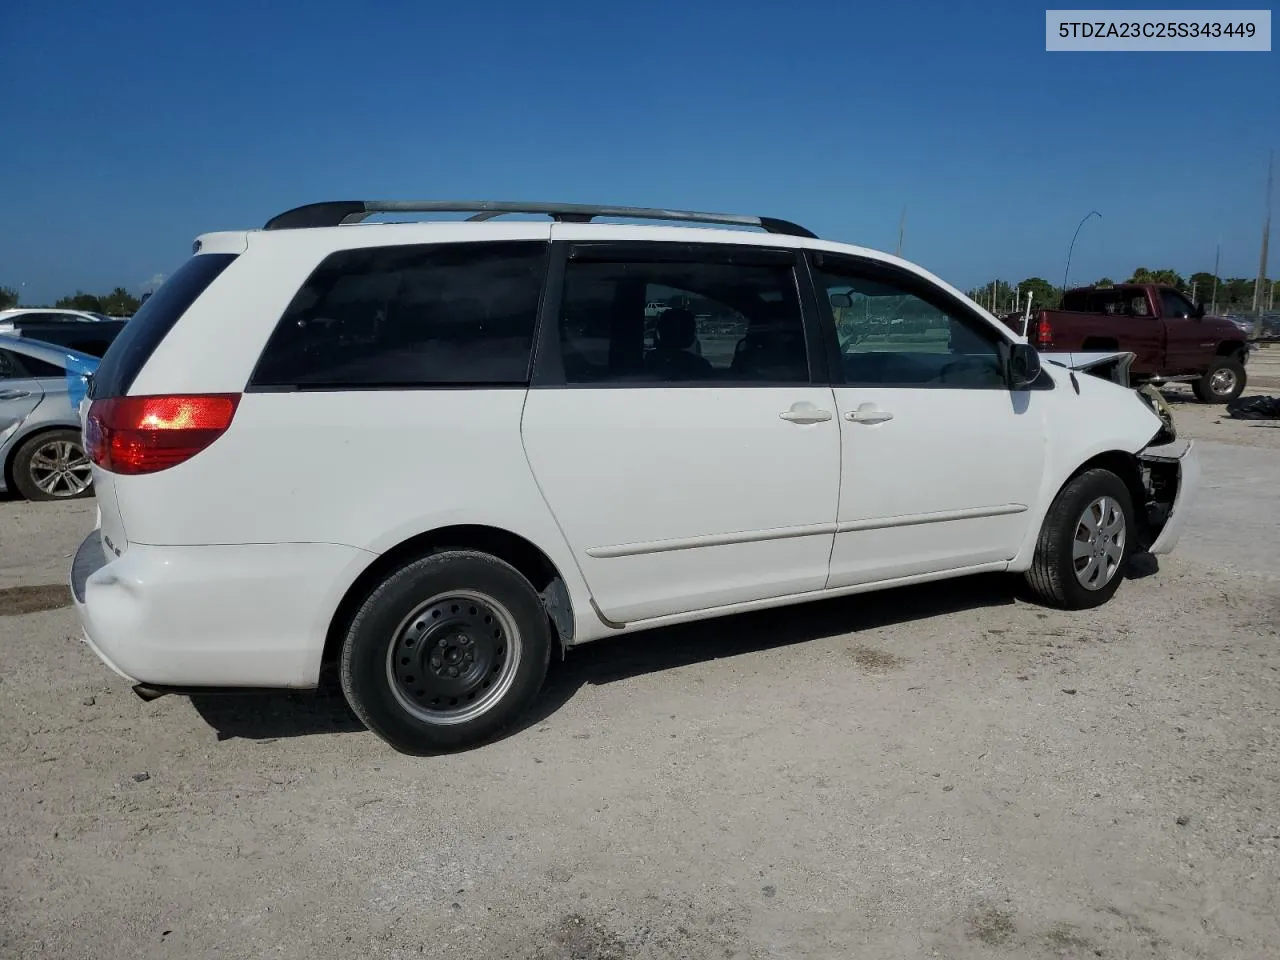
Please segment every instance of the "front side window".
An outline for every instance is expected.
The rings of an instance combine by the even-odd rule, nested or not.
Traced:
[[[1164,317],[1180,318],[1187,317],[1193,315],[1193,309],[1187,300],[1174,290],[1161,290],[1162,310]]]
[[[922,280],[869,264],[847,263],[824,255],[815,272],[821,298],[826,300],[836,329],[845,384],[967,388],[1004,388],[1006,384],[998,336],[940,292],[933,290]]]
[[[570,261],[566,270],[559,328],[559,347],[564,381],[571,384],[792,384],[809,382],[809,366],[793,262],[763,263],[706,262]]]
[[[526,384],[528,380],[537,311],[545,272],[547,244],[538,240],[505,242],[408,245],[341,250],[325,259],[296,294],[266,345],[249,385],[258,388],[321,389]]]

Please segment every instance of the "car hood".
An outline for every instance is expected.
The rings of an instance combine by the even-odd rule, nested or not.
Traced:
[[[1245,317],[1233,319],[1225,316],[1207,315],[1199,321],[1209,330],[1222,336],[1235,337],[1251,335],[1254,327],[1254,319]]]

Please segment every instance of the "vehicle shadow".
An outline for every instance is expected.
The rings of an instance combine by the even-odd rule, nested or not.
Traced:
[[[1211,406],[1200,401],[1190,389],[1180,389],[1166,385],[1160,389],[1160,393],[1168,403],[1172,404],[1194,406]]]
[[[834,636],[981,608],[1011,605],[1020,597],[1018,578],[997,574],[950,580],[719,618],[596,641],[570,651],[563,661],[553,660],[541,696],[516,726],[504,732],[504,738],[546,720],[567,704],[584,685],[598,685],[709,661],[730,658]],[[222,740],[237,738],[263,740],[364,730],[345,702],[334,671],[326,669],[317,690],[191,695],[191,704]]]
[[[238,738],[262,741],[326,733],[347,733],[365,730],[364,726],[349,708],[333,671],[325,670],[315,690],[214,694],[195,694],[190,696],[191,704],[204,721],[214,730],[219,741]]]

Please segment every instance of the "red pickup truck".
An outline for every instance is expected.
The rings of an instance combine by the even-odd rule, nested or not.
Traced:
[[[1245,386],[1248,349],[1243,331],[1225,318],[1206,316],[1202,305],[1193,304],[1173,287],[1147,284],[1121,284],[1113,286],[1076,288],[1065,292],[1060,310],[1041,310],[1027,322],[1026,337],[1038,350],[1060,352],[1122,350],[1136,355],[1129,372],[1135,382],[1188,381],[1202,403],[1225,403],[1237,398]],[[1004,321],[1018,333],[1023,333],[1023,315],[1005,316]]]

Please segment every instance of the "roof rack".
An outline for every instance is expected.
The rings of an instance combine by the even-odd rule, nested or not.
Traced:
[[[695,212],[681,210],[577,204],[497,201],[333,201],[308,204],[284,212],[268,220],[263,229],[271,230],[335,226],[358,223],[371,214],[401,212],[472,213],[468,221],[481,221],[507,214],[544,214],[558,222],[587,223],[598,217],[662,220],[759,227],[768,232],[816,239],[816,234],[797,224],[782,219],[745,215]]]

